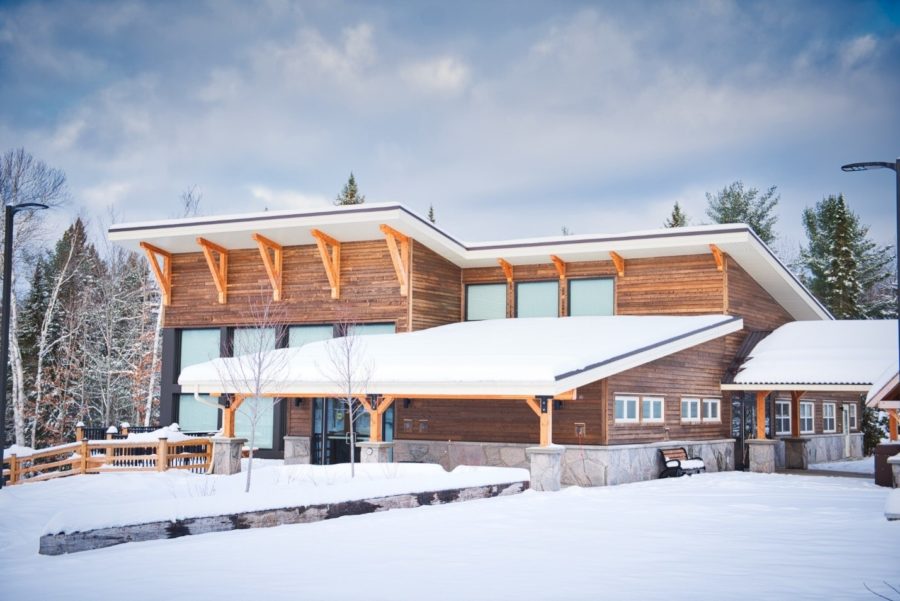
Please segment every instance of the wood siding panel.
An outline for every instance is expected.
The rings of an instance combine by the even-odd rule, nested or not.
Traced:
[[[287,422],[286,435],[291,436],[312,436],[312,431],[311,427],[312,415],[313,399],[305,398],[299,407],[295,406],[295,399],[288,398],[283,401],[288,404],[287,412],[288,416]]]
[[[625,276],[616,279],[617,313],[623,315],[688,315],[724,313],[725,286],[723,273],[718,271],[712,254],[625,260]]]
[[[744,321],[744,327],[748,330],[773,330],[780,326],[794,320],[780,304],[779,304],[750,276],[734,261],[730,257],[726,259],[728,275],[728,310],[730,314],[741,316]]]
[[[414,242],[412,256],[412,274],[411,327],[413,331],[461,321],[462,296],[461,269],[420,243]]]
[[[408,322],[408,298],[400,296],[399,286],[386,243],[381,241],[343,243],[341,250],[341,299],[331,299],[329,285],[321,259],[315,245],[284,247],[283,302],[286,320],[290,323],[334,323],[345,317],[362,323],[396,322],[398,331],[406,331]],[[248,315],[249,303],[271,293],[271,287],[258,250],[230,250],[228,270],[228,304],[218,304],[215,286],[202,252],[173,255],[173,280],[172,303],[165,311],[165,326],[178,328],[229,325],[246,325],[253,321]]]

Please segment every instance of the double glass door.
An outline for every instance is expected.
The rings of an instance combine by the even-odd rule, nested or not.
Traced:
[[[355,453],[355,461],[360,461],[359,449],[351,438],[350,431],[351,417],[346,403],[342,400],[317,398],[313,402],[313,450],[312,463],[322,465],[350,462],[351,452]],[[369,440],[370,432],[370,415],[357,404],[354,426],[355,443]],[[393,441],[393,426],[394,408],[390,407],[383,416],[384,441]]]

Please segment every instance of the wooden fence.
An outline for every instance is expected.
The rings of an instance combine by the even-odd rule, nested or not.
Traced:
[[[212,454],[212,444],[208,438],[202,438],[173,442],[163,438],[156,442],[131,442],[123,440],[106,440],[102,441],[84,440],[45,449],[23,457],[12,456],[3,458],[2,475],[6,484],[12,485],[82,474],[134,471],[164,471],[168,469],[185,469],[195,473],[206,473],[210,467]]]

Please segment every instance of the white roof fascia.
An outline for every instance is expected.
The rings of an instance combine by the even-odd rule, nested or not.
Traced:
[[[825,384],[819,383],[815,384],[793,383],[754,383],[750,384],[732,383],[721,384],[721,390],[726,391],[769,391],[773,392],[780,391],[834,392],[867,392],[870,388],[872,384]]]

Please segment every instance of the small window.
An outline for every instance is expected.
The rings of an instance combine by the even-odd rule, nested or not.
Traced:
[[[638,422],[638,396],[615,396],[615,421],[623,423],[634,423]]]
[[[814,433],[814,404],[810,402],[800,402],[800,433]]]
[[[775,435],[789,435],[791,432],[791,407],[789,401],[776,400]]]
[[[573,279],[568,281],[568,307],[570,316],[610,316],[614,314],[614,280],[610,278],[591,278],[589,279]]]
[[[664,418],[664,398],[660,397],[642,397],[641,403],[642,403],[641,421],[644,423],[651,422],[662,422]]]
[[[681,403],[681,422],[700,422],[700,398],[682,398]]]
[[[405,432],[410,433],[408,432],[413,432],[413,420],[411,419],[403,419],[402,422],[402,431]]]
[[[494,319],[502,319],[506,317],[506,284],[474,284],[466,286],[466,321]]]
[[[516,316],[521,318],[534,317],[559,317],[559,285],[557,281],[540,281],[538,282],[524,282],[516,284]]]
[[[857,407],[856,403],[849,404],[849,414],[850,430],[857,430]]]
[[[828,433],[832,433],[836,431],[836,403],[823,403],[823,432]]]
[[[428,422],[428,420],[419,420],[418,423],[418,432],[421,433],[427,433],[429,429]]]
[[[720,409],[720,399],[703,399],[702,412],[702,417],[703,421],[717,422],[721,422]]]

